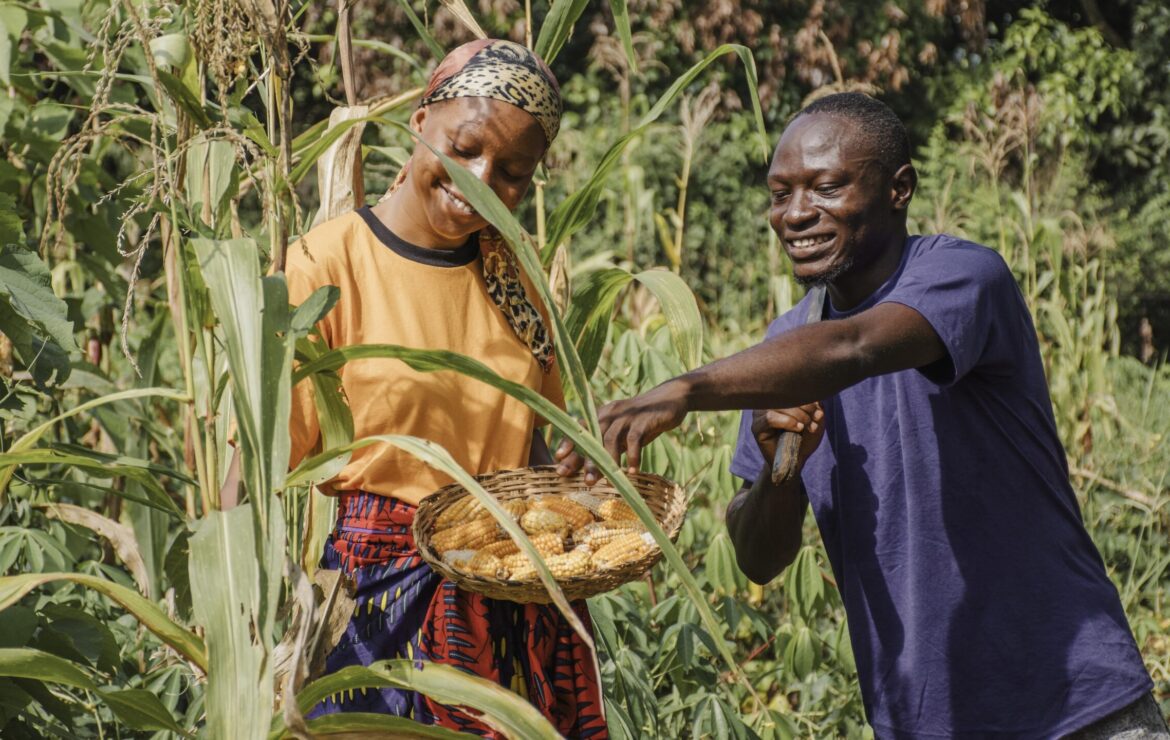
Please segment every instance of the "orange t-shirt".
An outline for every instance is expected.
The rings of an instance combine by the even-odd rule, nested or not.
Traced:
[[[320,224],[288,249],[286,268],[290,302],[299,305],[316,289],[329,284],[340,288],[340,300],[317,326],[329,348],[365,344],[394,344],[412,348],[452,350],[479,360],[501,376],[530,387],[563,408],[564,403],[558,368],[544,373],[526,345],[520,341],[486,291],[476,239],[455,250],[424,249],[402,241],[365,208]],[[378,434],[405,434],[428,439],[444,447],[468,473],[478,474],[527,465],[536,415],[521,402],[484,383],[452,371],[417,372],[399,360],[376,358],[350,361],[338,371],[353,416],[355,439]],[[413,504],[452,480],[405,452],[383,443],[357,449],[341,472],[325,485],[334,491],[361,490],[395,497]],[[311,382],[304,380],[293,389],[290,463],[295,466],[318,445],[319,433]],[[526,282],[530,297],[539,305],[539,298]]]

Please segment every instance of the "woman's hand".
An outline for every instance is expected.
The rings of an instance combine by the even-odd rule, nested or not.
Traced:
[[[771,466],[775,458],[781,431],[793,432],[801,435],[801,443],[798,454],[797,471],[801,470],[805,462],[818,447],[824,435],[824,413],[820,403],[812,403],[797,407],[753,412],[752,423],[752,432],[767,464]]]

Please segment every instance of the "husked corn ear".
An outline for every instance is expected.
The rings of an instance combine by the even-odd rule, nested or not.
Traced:
[[[599,514],[601,519],[611,521],[638,521],[638,517],[630,506],[624,500],[618,499],[609,499],[601,504],[599,508]]]
[[[602,521],[588,524],[573,532],[573,540],[575,544],[584,545],[595,551],[611,541],[623,535],[633,532],[641,533],[646,531],[641,522],[633,521]]]
[[[499,528],[494,520],[489,518],[475,520],[456,525],[440,532],[436,532],[431,539],[431,546],[441,555],[448,550],[457,549],[477,549],[496,540],[499,535]]]
[[[468,561],[463,569],[471,574],[487,577],[503,577],[507,572],[501,559],[495,555],[485,552],[481,550]]]
[[[552,511],[561,515],[572,529],[577,529],[595,521],[593,514],[585,507],[580,504],[561,496],[547,497],[533,503],[531,509]]]
[[[591,570],[590,557],[589,553],[582,551],[573,551],[566,553],[547,557],[546,562],[552,575],[557,579],[588,574]]]
[[[523,499],[513,499],[502,503],[503,507],[515,521],[519,521],[520,519],[528,509],[529,505],[527,501]]]
[[[592,556],[592,562],[598,569],[614,568],[637,559],[651,552],[653,546],[646,542],[641,533],[631,532],[619,537],[598,549]]]
[[[530,538],[539,553],[543,555],[558,554],[564,552],[564,544],[562,538],[557,533],[544,533],[535,535]],[[486,552],[502,558],[519,553],[520,549],[518,544],[511,537],[490,544],[482,548],[479,552]]]
[[[467,521],[490,515],[473,496],[467,495],[450,506],[439,514],[435,521],[434,531],[438,532]]]
[[[528,534],[537,534],[549,532],[563,535],[568,529],[568,525],[564,517],[553,511],[542,509],[530,509],[521,517],[521,525]]]
[[[534,581],[538,579],[538,574],[533,564],[529,560],[525,560],[508,569],[509,574],[506,579],[514,581]]]

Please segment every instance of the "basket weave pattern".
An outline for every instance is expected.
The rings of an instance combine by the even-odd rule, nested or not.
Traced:
[[[470,574],[451,568],[431,546],[435,520],[446,509],[470,493],[454,482],[421,500],[415,515],[413,529],[416,545],[421,556],[435,571],[461,588],[493,598],[522,603],[551,603],[551,598],[541,581],[521,582]],[[486,491],[500,501],[584,492],[601,499],[622,497],[608,481],[603,480],[589,488],[581,474],[568,478],[560,477],[553,465],[501,471],[475,478]],[[672,543],[676,540],[685,516],[687,500],[682,487],[658,475],[640,472],[627,475]],[[559,585],[570,600],[584,599],[608,591],[638,578],[661,558],[661,550],[656,547],[649,554],[614,568],[596,571],[589,574],[558,579]]]

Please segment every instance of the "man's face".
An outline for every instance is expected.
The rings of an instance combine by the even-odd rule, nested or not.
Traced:
[[[795,278],[803,284],[826,284],[854,270],[864,269],[887,247],[902,222],[897,218],[899,194],[891,176],[861,134],[859,124],[849,119],[821,114],[800,115],[784,132],[777,147],[768,175],[771,198],[769,221],[793,263]]]

